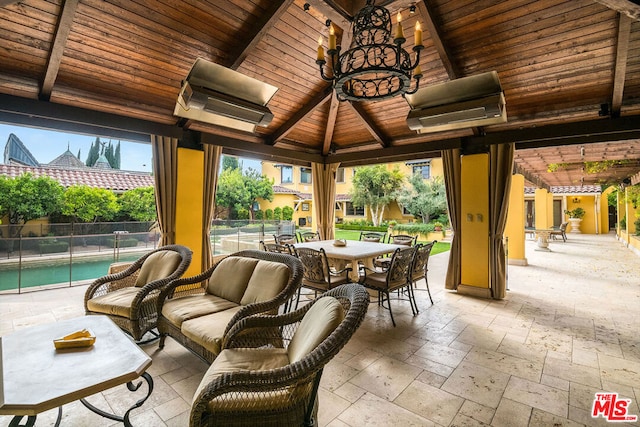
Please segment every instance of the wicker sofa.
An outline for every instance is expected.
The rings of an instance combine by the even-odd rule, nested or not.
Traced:
[[[159,298],[158,313],[158,330],[160,334],[160,348],[164,347],[166,337],[170,336],[211,364],[221,350],[222,339],[229,326],[244,317],[259,313],[276,313],[278,309],[296,294],[301,282],[303,268],[301,262],[291,255],[253,250],[245,250],[230,255],[222,259],[212,267],[199,275],[173,281],[164,289]]]

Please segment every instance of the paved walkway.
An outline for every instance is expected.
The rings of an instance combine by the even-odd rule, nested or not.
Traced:
[[[640,258],[609,235],[570,235],[567,242],[550,242],[551,252],[537,252],[533,241],[526,242],[529,267],[509,266],[509,291],[505,300],[497,301],[471,298],[442,289],[449,253],[433,256],[430,262],[429,280],[435,303],[432,307],[428,301],[424,282],[420,283],[417,295],[420,314],[413,318],[408,303],[394,302],[393,307],[398,327],[392,327],[388,312],[371,303],[366,320],[351,341],[325,369],[320,389],[320,425],[338,426],[583,426],[610,426],[603,418],[592,419],[590,413],[596,391],[616,392],[631,400],[629,414],[640,414]],[[133,412],[132,423],[138,426],[186,426],[192,396],[206,368],[205,364],[169,338],[162,352],[153,343],[144,347],[154,360],[150,370],[156,384],[152,397],[143,407]],[[0,295],[0,335],[31,325],[82,315],[83,286],[57,290],[41,291],[18,295]],[[93,414],[77,403],[64,406],[63,426],[95,426],[118,425]],[[89,398],[94,404],[117,411],[129,404],[133,399],[123,386]],[[38,416],[39,425],[49,425],[54,418],[55,410]],[[8,418],[0,417],[0,425],[8,425]]]

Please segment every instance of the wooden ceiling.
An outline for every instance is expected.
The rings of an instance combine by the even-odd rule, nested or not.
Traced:
[[[149,132],[182,136],[184,130],[202,131],[202,142],[222,145],[227,153],[303,164],[313,161],[351,165],[439,156],[442,149],[458,147],[467,153],[482,151],[490,144],[516,142],[516,167],[532,182],[542,186],[618,183],[627,178],[640,183],[640,4],[630,0],[377,0],[394,15],[400,10],[406,29],[421,21],[425,48],[420,61],[424,76],[420,87],[490,71],[498,71],[507,102],[507,124],[419,135],[407,127],[408,104],[402,97],[367,103],[338,102],[330,84],[321,80],[315,60],[318,36],[328,37],[327,19],[337,27],[344,46],[350,38],[350,22],[365,0],[157,0],[30,0],[22,1],[0,0],[0,121],[147,141]],[[246,133],[177,118],[172,113],[182,82],[199,56],[280,88],[268,105],[275,117],[268,127]],[[413,31],[405,31],[408,47],[413,46]]]

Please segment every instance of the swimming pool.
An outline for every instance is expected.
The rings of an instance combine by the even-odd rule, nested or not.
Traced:
[[[70,269],[69,259],[59,260],[49,260],[23,261],[21,272],[16,265],[0,267],[0,291],[15,290],[21,288],[31,288],[45,285],[62,284],[78,281],[94,279],[106,275],[110,264],[115,262],[113,255],[99,255],[73,259],[73,264]],[[140,257],[141,253],[120,254],[117,261],[134,261]]]

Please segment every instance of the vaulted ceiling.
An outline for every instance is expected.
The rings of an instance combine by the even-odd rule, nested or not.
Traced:
[[[626,179],[640,183],[640,4],[630,0],[377,0],[394,15],[400,10],[406,29],[418,21],[422,24],[425,48],[419,61],[424,75],[421,87],[491,71],[498,72],[506,100],[508,121],[504,124],[419,135],[407,126],[408,103],[401,97],[373,102],[339,102],[330,84],[320,78],[315,60],[318,36],[328,36],[327,20],[338,29],[339,44],[346,46],[351,38],[351,21],[365,0],[155,0],[30,0],[22,1],[0,0],[0,121],[145,141],[151,133],[183,136],[184,129],[201,132],[202,142],[222,145],[227,153],[303,164],[311,162],[339,162],[350,165],[440,156],[441,149],[460,148],[466,153],[484,151],[489,144],[516,142],[516,168],[531,182],[541,186],[619,183]],[[181,84],[198,56],[279,88],[268,105],[275,116],[271,123],[248,133],[183,119],[172,115]],[[413,32],[407,30],[407,47],[414,46]]]

